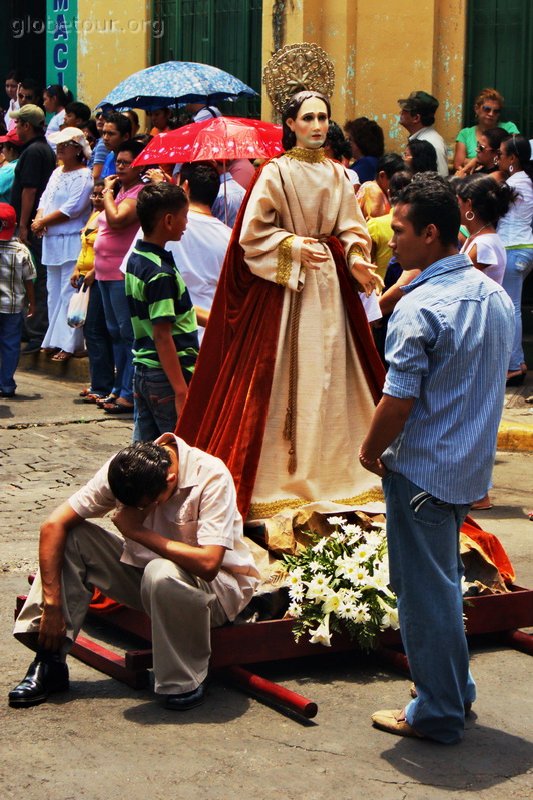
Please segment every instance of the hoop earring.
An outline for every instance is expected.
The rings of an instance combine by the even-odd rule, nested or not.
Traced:
[[[475,217],[475,215],[473,211],[470,210],[465,213],[465,217],[467,221],[472,221]]]
[[[511,175],[514,171],[514,169],[513,165],[510,165],[508,169],[508,170]]]

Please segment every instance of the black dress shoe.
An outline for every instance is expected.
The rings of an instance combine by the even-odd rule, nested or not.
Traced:
[[[205,681],[195,689],[189,692],[178,694],[166,695],[164,701],[165,708],[172,710],[185,711],[200,705],[205,701]]]
[[[9,694],[9,705],[13,707],[27,707],[39,704],[45,701],[51,693],[65,691],[69,689],[69,675],[67,666],[64,662],[35,660],[31,664],[25,677]]]

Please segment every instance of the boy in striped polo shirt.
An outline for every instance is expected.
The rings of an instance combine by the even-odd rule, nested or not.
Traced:
[[[184,403],[198,353],[198,338],[196,317],[188,291],[171,254],[163,248],[168,240],[179,241],[186,228],[188,205],[187,197],[181,188],[168,183],[148,184],[138,195],[137,212],[143,232],[143,240],[138,240],[128,260],[125,279],[125,289],[128,300],[135,340],[133,349],[135,410],[133,441],[147,441],[155,439],[163,433],[173,431]]]

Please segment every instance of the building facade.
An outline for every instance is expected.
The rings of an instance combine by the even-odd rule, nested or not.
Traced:
[[[533,133],[533,73],[530,66],[533,49],[533,4],[528,0],[386,0],[170,0],[48,0],[6,0],[9,24],[4,26],[0,62],[5,74],[11,67],[47,83],[66,83],[77,98],[94,107],[122,78],[149,65],[172,59],[207,62],[233,73],[261,93],[261,65],[283,44],[299,41],[315,41],[330,54],[336,66],[336,84],[332,105],[334,118],[341,124],[348,118],[365,115],[376,119],[385,131],[388,149],[402,149],[406,133],[398,124],[398,99],[420,88],[440,98],[436,125],[452,149],[457,130],[473,121],[473,99],[483,86],[494,85],[506,96],[506,118],[514,120],[522,131]],[[227,106],[226,113],[272,117],[272,108],[263,92],[260,102]]]

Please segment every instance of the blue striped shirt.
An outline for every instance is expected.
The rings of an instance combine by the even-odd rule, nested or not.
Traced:
[[[514,332],[513,304],[500,286],[473,267],[467,255],[459,254],[435,262],[404,288],[405,295],[396,307],[389,322],[386,343],[386,358],[390,365],[383,393],[398,398],[416,398],[403,431],[383,454],[382,459],[388,469],[402,474],[414,483],[443,501],[458,504],[469,503],[483,496],[489,487],[496,446],[496,437],[503,404],[506,374]]]

